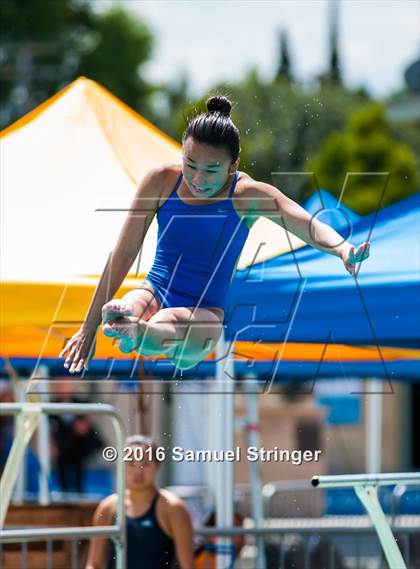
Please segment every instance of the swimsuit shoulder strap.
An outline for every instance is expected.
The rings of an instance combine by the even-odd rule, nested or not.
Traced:
[[[156,518],[156,508],[157,502],[160,496],[159,491],[157,491],[155,496],[152,501],[150,506],[146,513],[143,515],[150,515]]]
[[[183,176],[182,171],[181,171],[179,176],[175,185],[172,193],[176,193],[182,181]]]
[[[152,501],[149,507],[146,511],[145,513],[138,517],[143,518],[149,516],[156,517],[156,505],[160,495],[158,490]],[[116,509],[113,513],[113,515],[112,519],[114,523],[117,517]]]
[[[183,176],[182,171],[181,171],[175,184],[169,196],[169,197],[173,197],[175,194],[176,198],[178,196],[177,191],[181,184]]]
[[[235,189],[239,177],[239,173],[240,172],[236,171],[228,194],[228,198],[231,198]]]
[[[177,191],[181,184],[183,176],[182,171],[181,171],[175,184],[171,192],[164,201],[159,208],[159,209],[164,208],[166,203],[167,204],[173,203],[178,200],[181,201],[178,195]]]

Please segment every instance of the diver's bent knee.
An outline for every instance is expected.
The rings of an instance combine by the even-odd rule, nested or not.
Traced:
[[[194,367],[204,359],[209,352],[197,351],[198,352],[187,354],[180,354],[177,358],[177,352],[168,357],[178,369],[186,370]]]
[[[174,359],[173,362],[176,367],[177,368],[181,370],[187,370],[192,368],[202,361],[202,358],[197,358],[193,359],[182,359],[180,360]]]

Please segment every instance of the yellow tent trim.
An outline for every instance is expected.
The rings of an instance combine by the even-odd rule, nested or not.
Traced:
[[[77,79],[59,91],[48,99],[16,121],[11,125],[0,131],[0,139],[5,136],[29,123],[41,114],[60,98],[69,90],[80,83],[86,86],[92,86],[102,92],[114,101],[128,113],[167,142],[171,144],[176,150],[180,150],[180,145],[176,143],[166,134],[119,99],[104,87],[93,80],[82,76]]]
[[[237,342],[234,348],[235,358],[239,360],[244,360],[249,359],[263,361],[268,361],[281,359],[292,361],[375,361],[382,359],[388,361],[404,359],[414,359],[420,357],[420,350],[394,347],[359,346],[352,346],[340,344],[331,344],[327,345],[319,343],[289,343],[285,345],[278,343],[262,343],[255,344],[251,342]]]
[[[2,283],[0,287],[1,310],[0,345],[0,355],[12,357],[36,357],[55,358],[67,339],[77,330],[84,318],[91,300],[93,291],[97,283],[97,278],[86,277],[73,280],[68,283],[36,283],[14,282]],[[320,343],[268,343],[236,342],[233,350],[235,359],[241,360],[272,361],[280,359],[294,361],[362,361],[388,361],[420,358],[420,350],[399,347],[353,346],[338,344],[325,345]],[[131,359],[133,355],[123,356],[109,338],[103,337],[100,331],[98,339],[96,358],[106,358]],[[120,297],[140,284],[142,278],[139,276],[127,278],[115,296]]]
[[[1,131],[0,132],[0,138],[2,138],[14,131],[19,129],[29,123],[42,113],[56,101],[75,84],[75,81],[62,89],[45,101],[16,121]]]
[[[332,344],[326,347],[322,344],[309,343],[269,344],[255,344],[251,342],[237,342],[234,346],[233,351],[234,359],[240,361],[300,361],[349,362],[353,361],[362,362],[370,362],[411,360],[420,359],[420,350],[394,347],[356,346],[350,346],[339,344]],[[7,357],[32,358],[41,359],[58,358],[58,354],[65,344],[67,339],[79,328],[80,322],[58,322],[52,326],[30,326],[4,327],[0,329],[0,357]],[[107,339],[99,330],[95,359],[120,359],[131,360],[136,358],[135,354],[124,355],[119,351],[115,340]],[[206,359],[214,359],[214,353],[208,355]],[[154,358],[144,358],[145,360]]]
[[[110,135],[103,121],[98,119],[98,124],[105,137],[113,151],[120,161],[128,177],[133,183],[134,185],[138,185],[138,180],[132,171],[123,153],[119,149]],[[86,95],[94,104],[94,93],[92,93],[90,87],[91,83],[95,84],[91,80],[86,80]],[[96,106],[92,103],[92,107],[95,112],[96,118],[100,119],[96,111]],[[104,89],[105,93],[109,96],[112,95]],[[122,102],[117,101],[121,106]],[[97,88],[101,86],[96,85]]]
[[[180,150],[181,146],[178,144],[168,135],[146,119],[104,87],[93,80],[83,77],[79,77],[74,83],[81,81],[85,81],[95,85],[95,87],[101,90],[123,108],[132,116],[143,124],[148,128],[153,131],[159,136],[172,145],[176,150]]]

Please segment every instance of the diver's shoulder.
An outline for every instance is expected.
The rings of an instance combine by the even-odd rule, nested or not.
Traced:
[[[244,172],[238,172],[238,177],[236,185],[232,196],[235,202],[237,202],[237,206],[241,209],[243,208],[243,204],[239,207],[239,201],[250,196],[250,193],[255,186],[256,182],[251,176]]]
[[[240,172],[233,196],[233,203],[237,212],[245,221],[249,229],[256,220],[254,214],[256,206],[260,197],[259,187],[260,183],[245,172]]]
[[[251,188],[254,187],[257,182],[250,175],[245,172],[239,170],[238,175],[238,180],[235,189],[235,193],[238,192],[238,195],[242,194]]]
[[[167,182],[171,182],[178,179],[181,174],[182,169],[180,164],[176,164],[170,163],[172,164],[164,164],[159,166],[154,169],[156,174],[162,181]]]
[[[145,174],[145,179],[149,181],[153,181],[155,183],[164,183],[170,179],[179,177],[181,170],[181,164],[162,164],[164,165],[159,165],[152,168]]]
[[[137,191],[136,197],[140,199],[147,198],[158,198],[160,201],[168,197],[170,193],[181,173],[181,164],[163,164],[150,169],[142,179],[139,184]]]

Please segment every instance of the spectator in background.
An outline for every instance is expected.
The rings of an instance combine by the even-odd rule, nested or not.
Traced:
[[[217,565],[217,558],[216,535],[212,536],[208,536],[203,544],[198,547],[195,552],[195,560],[197,569],[216,569]],[[240,535],[232,537],[231,558],[229,567],[234,565],[234,560],[238,558],[245,543],[245,537]],[[204,521],[202,526],[212,528],[216,526],[216,516],[213,510]],[[233,518],[233,526],[239,528],[243,526],[243,517],[234,511]]]
[[[64,491],[74,491],[82,493],[84,489],[83,484],[85,465],[88,459],[99,449],[103,447],[103,442],[94,425],[93,420],[89,415],[70,415],[51,416],[52,454],[57,470],[60,487]],[[67,379],[62,381],[58,380],[55,385],[56,391],[56,402],[65,403],[87,403],[88,401],[76,395],[74,391],[74,386]]]
[[[126,455],[126,487],[125,500],[126,522],[126,569],[171,569],[176,559],[178,569],[195,569],[193,549],[193,529],[190,515],[184,502],[172,492],[158,488],[156,479],[160,462],[156,446],[152,440],[141,435],[131,435],[126,441],[126,447],[133,447],[132,455]],[[89,554],[85,569],[113,569],[115,565],[115,551],[112,542],[104,538],[93,538],[90,544]],[[100,502],[94,514],[93,525],[113,525],[116,521],[117,494],[113,494]]]

